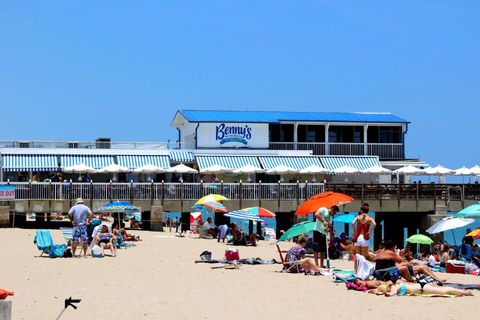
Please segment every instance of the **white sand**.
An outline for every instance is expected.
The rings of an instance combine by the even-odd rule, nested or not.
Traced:
[[[212,240],[167,237],[169,233],[137,232],[144,239],[136,247],[119,250],[116,258],[107,257],[102,259],[84,258],[60,259],[38,258],[39,252],[32,242],[36,230],[0,229],[0,287],[14,291],[13,303],[14,319],[55,319],[63,308],[63,300],[70,296],[83,299],[77,310],[68,309],[61,319],[278,319],[407,319],[474,319],[480,310],[480,291],[473,297],[451,298],[397,297],[387,298],[346,290],[344,284],[334,284],[331,277],[309,276],[278,273],[280,265],[243,266],[238,270],[211,269],[208,264],[193,264],[203,250],[213,251],[213,258],[221,258],[227,246]],[[275,246],[261,241],[258,247],[239,247],[241,258],[260,257],[265,259],[278,258]],[[448,274],[450,282],[480,283],[480,277],[466,275]],[[350,262],[333,261],[334,267],[353,268]],[[56,230],[51,232],[58,242],[64,241],[60,231]],[[290,244],[283,242],[282,247],[286,249]]]

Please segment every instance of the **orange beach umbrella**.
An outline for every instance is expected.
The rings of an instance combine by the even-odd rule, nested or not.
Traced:
[[[329,208],[333,206],[338,206],[349,203],[353,201],[352,197],[345,194],[329,191],[322,193],[318,194],[311,197],[306,201],[298,207],[295,213],[297,215],[302,215],[316,212],[319,208],[324,207]]]

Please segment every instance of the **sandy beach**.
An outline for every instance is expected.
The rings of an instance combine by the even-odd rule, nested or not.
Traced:
[[[13,319],[55,319],[63,308],[63,300],[69,296],[82,299],[77,310],[68,309],[61,319],[260,319],[317,319],[325,316],[331,319],[403,319],[410,317],[425,319],[471,319],[479,312],[480,292],[475,292],[473,297],[450,298],[397,297],[387,298],[346,290],[344,284],[332,283],[332,277],[312,276],[279,273],[281,265],[246,265],[237,270],[211,269],[210,265],[193,263],[205,249],[213,252],[213,258],[222,258],[227,245],[218,243],[214,240],[178,238],[167,232],[137,232],[143,239],[136,247],[119,250],[117,257],[56,259],[38,257],[40,253],[32,242],[36,230],[14,229],[0,229],[0,254],[2,265],[0,276],[0,287],[14,291],[13,304]],[[258,257],[265,259],[278,258],[275,246],[262,240],[258,247],[239,247],[241,258]],[[448,274],[449,282],[480,283],[480,278],[468,275]],[[352,269],[352,263],[335,260],[332,265],[339,268]],[[57,242],[63,242],[60,230],[52,230],[52,235]],[[292,244],[283,242],[280,247],[287,249]]]

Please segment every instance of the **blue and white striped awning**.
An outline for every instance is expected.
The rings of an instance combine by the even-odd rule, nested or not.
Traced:
[[[99,169],[110,165],[114,163],[114,155],[61,155],[60,158],[60,165],[61,169],[82,163],[86,165],[95,169]]]
[[[193,152],[187,151],[170,151],[170,158],[171,162],[183,162],[181,163],[188,162],[194,162],[195,158]]]
[[[168,155],[117,155],[117,161],[119,165],[133,169],[144,166],[148,164],[160,167],[165,169],[170,167],[170,160]]]
[[[14,154],[2,154],[2,170],[11,172],[14,171],[56,171],[58,168],[58,160],[56,155],[36,155]]]
[[[263,222],[263,219],[262,219],[255,214],[242,210],[239,210],[235,211],[229,212],[223,215],[226,217],[235,218],[237,219],[246,220],[258,221]]]
[[[361,170],[365,170],[369,168],[377,166],[381,166],[378,156],[321,156],[320,158],[323,165],[326,169],[333,170],[339,168],[343,166],[350,166],[357,169]]]
[[[260,156],[259,159],[264,169],[267,170],[272,169],[281,165],[289,167],[294,169],[301,170],[314,165],[322,167],[319,158],[314,156]]]
[[[253,156],[196,156],[197,162],[201,171],[205,169],[209,168],[215,165],[219,165],[227,168],[233,170],[238,169],[247,165],[255,166],[256,167],[261,168],[259,163],[257,157]]]

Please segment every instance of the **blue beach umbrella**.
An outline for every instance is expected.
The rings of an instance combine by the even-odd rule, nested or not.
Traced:
[[[340,215],[335,217],[333,220],[335,222],[350,223],[352,223],[354,220],[356,216],[355,216],[351,214],[343,214],[345,215]]]
[[[480,218],[480,202],[465,208],[457,213],[454,217],[459,218]]]
[[[139,208],[135,207],[132,203],[125,201],[118,201],[109,203],[103,205],[94,212],[114,213],[121,212],[119,213],[126,212],[130,212],[139,211]]]

